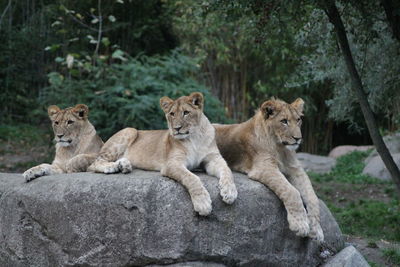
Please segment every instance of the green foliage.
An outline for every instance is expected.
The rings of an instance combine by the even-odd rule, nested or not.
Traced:
[[[165,95],[174,99],[198,90],[205,95],[205,113],[212,122],[225,122],[224,111],[219,101],[211,95],[207,89],[193,78],[198,69],[197,62],[176,50],[167,55],[149,57],[144,55],[136,58],[126,56],[126,60],[120,63],[106,64],[100,60],[94,65],[83,65],[70,69],[70,73],[75,70],[77,74],[71,74],[69,78],[55,72],[49,74],[50,86],[44,89],[41,98],[41,102],[47,105],[58,104],[65,107],[81,103],[87,104],[90,109],[90,119],[103,137],[107,138],[123,127],[134,127],[140,129],[155,129],[166,128],[164,115],[159,106],[159,99]]]
[[[75,65],[85,57],[109,56],[108,63],[115,61],[110,55],[119,49],[128,52],[132,57],[143,53],[149,55],[161,53],[166,53],[178,45],[171,31],[170,14],[163,1],[155,0],[106,1],[92,0],[88,1],[66,0],[55,1],[47,0],[39,1],[29,0],[27,1],[0,1],[0,11],[1,15],[0,28],[0,87],[0,123],[38,123],[45,116],[40,116],[42,110],[31,110],[41,103],[42,88],[47,86],[47,74],[52,71],[63,72],[61,65],[57,61],[65,61],[69,55],[74,56]]]
[[[374,238],[382,238],[390,240],[400,241],[400,233],[399,229],[400,221],[400,213],[399,202],[398,200],[394,200],[389,203],[385,203],[380,201],[365,199],[360,199],[349,202],[345,207],[338,207],[328,203],[328,206],[334,214],[343,232],[347,234],[363,236]]]
[[[383,252],[384,255],[387,259],[389,261],[394,265],[396,266],[400,266],[400,249],[398,248],[390,248],[388,249],[384,249]]]
[[[291,101],[295,90],[289,88],[285,88],[285,84],[299,62],[299,55],[304,51],[295,48],[293,36],[300,24],[285,23],[289,16],[283,9],[279,15],[274,14],[269,18],[269,23],[263,23],[263,32],[258,29],[262,19],[257,15],[251,14],[249,5],[245,3],[232,4],[222,1],[172,1],[171,5],[176,14],[173,18],[173,24],[176,34],[179,38],[182,46],[188,53],[202,59],[201,63],[206,81],[228,109],[229,114],[235,119],[244,120],[251,116],[254,109],[271,96],[285,97],[291,95],[284,100]],[[285,91],[291,91],[287,95]],[[234,12],[240,9],[239,13]]]
[[[16,124],[10,125],[4,124],[0,126],[0,140],[3,141],[11,142],[17,140],[20,142],[25,143],[36,143],[42,141],[44,132],[39,129],[35,126],[27,124]]]
[[[379,118],[380,125],[388,128],[392,131],[400,126],[399,104],[400,100],[400,80],[399,76],[400,64],[398,58],[400,51],[400,43],[392,35],[390,28],[385,20],[385,15],[378,3],[371,3],[360,8],[356,4],[339,6],[342,10],[341,15],[346,28],[352,54],[367,94],[370,105]],[[330,108],[329,113],[330,117],[336,120],[350,123],[353,129],[358,130],[366,128],[359,105],[351,84],[350,76],[337,44],[335,33],[332,26],[323,11],[317,9],[312,12],[312,19],[296,36],[297,45],[307,47],[313,52],[303,55],[303,65],[297,69],[292,78],[297,81],[292,86],[304,85],[317,82],[324,82],[333,84],[333,97],[326,102]]]

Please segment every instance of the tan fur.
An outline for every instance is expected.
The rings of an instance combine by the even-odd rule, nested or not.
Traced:
[[[127,173],[132,170],[132,166],[140,169],[161,171],[162,175],[167,176],[179,182],[186,187],[191,197],[195,211],[202,215],[208,215],[211,211],[211,200],[208,192],[198,177],[189,170],[203,165],[208,174],[219,177],[220,194],[224,202],[231,204],[238,197],[232,174],[225,161],[220,154],[215,141],[215,130],[203,112],[203,95],[199,93],[193,93],[189,96],[183,96],[174,101],[167,97],[160,98],[160,105],[164,112],[168,123],[168,130],[143,131],[132,128],[126,128],[117,133],[106,142],[99,156],[89,169],[96,172],[111,173],[120,172]]]
[[[320,223],[319,201],[313,189],[309,178],[300,164],[296,157],[295,150],[301,142],[301,119],[304,103],[302,99],[298,99],[291,104],[278,100],[273,99],[264,102],[253,118],[243,123],[231,125],[214,125],[217,131],[217,144],[223,156],[232,170],[248,174],[249,177],[266,185],[282,200],[285,206],[290,229],[300,236],[309,236],[321,242],[324,238]],[[308,214],[303,205],[303,201],[307,208]]]
[[[83,104],[79,104],[74,107],[67,108],[62,111],[58,106],[53,105],[48,108],[48,114],[51,120],[56,144],[56,152],[54,161],[50,164],[41,164],[26,171],[23,174],[27,182],[41,176],[62,173],[81,172],[86,171],[88,166],[93,163],[103,145],[101,138],[97,135],[94,126],[88,121],[88,114],[89,110],[87,106]]]

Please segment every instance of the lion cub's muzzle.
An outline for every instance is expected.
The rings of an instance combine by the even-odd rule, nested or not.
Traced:
[[[67,138],[63,138],[58,136],[55,138],[55,142],[61,146],[66,147],[71,145],[72,141],[72,139]]]
[[[173,136],[178,139],[183,139],[187,137],[188,137],[189,133],[189,130],[184,129],[183,130],[181,126],[179,127],[174,127],[173,132]]]
[[[288,143],[290,142],[284,141],[282,143],[283,145],[290,150],[294,151],[298,149],[299,145],[301,144],[302,138],[300,137],[301,138],[296,137],[292,137],[293,141],[294,142]]]

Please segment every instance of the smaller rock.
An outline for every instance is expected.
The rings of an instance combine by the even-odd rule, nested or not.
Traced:
[[[343,146],[338,146],[332,149],[329,154],[328,156],[333,158],[337,158],[341,156],[345,155],[354,151],[366,151],[375,147],[373,146],[359,146],[345,145],[341,145]]]
[[[358,250],[353,246],[348,246],[342,250],[322,266],[325,267],[367,267],[371,266],[368,263]]]
[[[147,265],[147,267],[167,267],[165,266],[172,267],[226,267],[226,265],[217,263],[207,262],[192,261],[190,262],[185,262],[172,264],[166,265]]]
[[[330,172],[332,169],[336,164],[336,159],[330,157],[315,155],[307,153],[297,153],[297,157],[304,169],[308,172],[320,173],[321,174]]]
[[[383,162],[380,156],[374,156],[376,157],[371,158],[364,168],[362,173],[379,179],[388,181],[391,180],[391,176],[389,172]],[[400,167],[400,153],[395,153],[397,154],[392,154],[393,160],[395,161],[396,165]]]
[[[391,154],[393,154],[400,153],[400,132],[394,134],[385,136],[383,138],[384,142],[386,145]],[[371,153],[365,160],[365,164],[367,164],[376,156],[380,156],[375,148]]]

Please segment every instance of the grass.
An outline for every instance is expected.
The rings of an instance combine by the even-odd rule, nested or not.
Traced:
[[[391,248],[389,249],[385,249],[382,251],[387,260],[395,266],[400,266],[400,249],[397,249]]]
[[[35,126],[24,124],[14,124],[10,125],[4,124],[0,126],[0,171],[5,172],[21,172],[40,163],[47,162],[51,162],[54,156],[54,147],[51,141],[53,135],[50,123],[47,125],[39,126]]]
[[[345,234],[375,239],[383,239],[400,242],[400,203],[395,191],[393,183],[384,181],[362,174],[364,166],[364,161],[370,152],[353,152],[339,158],[335,167],[329,174],[310,174],[310,175],[319,197],[325,201],[337,220],[342,231]]]
[[[372,238],[400,241],[400,214],[399,201],[395,200],[389,203],[385,203],[375,200],[361,199],[359,200],[352,200],[343,208],[328,203],[328,206],[334,214],[340,226],[342,231],[346,234]]]
[[[349,184],[383,184],[388,182],[386,182],[378,179],[361,173],[365,165],[364,162],[365,158],[370,154],[370,151],[360,152],[362,151],[356,151],[338,158],[337,163],[330,173],[324,174],[319,174],[311,173],[309,174],[312,179],[317,182],[328,182],[332,181],[344,183]]]
[[[0,143],[4,144],[7,143],[13,143],[15,147],[15,145],[27,146],[31,147],[32,146],[49,144],[51,141],[51,137],[52,131],[50,127],[50,124],[45,127],[34,126],[26,124],[21,124],[9,125],[5,124],[0,126]]]

